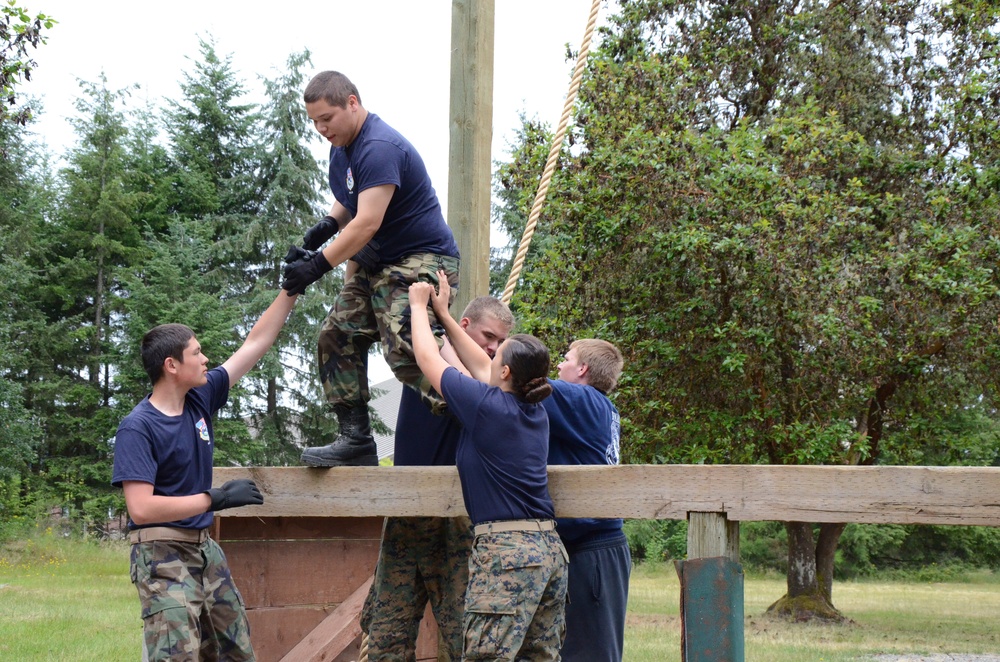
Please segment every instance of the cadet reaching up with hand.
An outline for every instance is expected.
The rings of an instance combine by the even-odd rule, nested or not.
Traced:
[[[230,388],[259,361],[275,341],[297,298],[282,291],[259,319],[240,348],[219,367],[207,369],[208,360],[192,330],[181,324],[161,324],[144,335],[140,350],[144,368],[152,383],[152,392],[122,420],[115,437],[112,485],[123,488],[129,519],[131,545],[130,573],[141,602],[146,656],[148,660],[207,659],[254,660],[245,610],[221,548],[207,535],[216,510],[263,503],[263,496],[251,479],[232,480],[217,488],[212,487],[214,438],[212,417],[227,401]]]
[[[422,372],[448,403],[449,410],[462,425],[456,457],[465,505],[475,529],[469,569],[469,582],[465,599],[463,660],[558,660],[565,633],[564,613],[567,588],[567,554],[555,530],[554,507],[547,488],[548,417],[540,404],[553,390],[546,378],[550,363],[547,347],[532,335],[516,334],[503,341],[493,359],[447,314],[448,284],[442,273],[439,294],[429,283],[415,283],[409,287],[415,356]],[[429,300],[447,331],[449,340],[472,377],[468,377],[442,359],[432,333],[427,309]]]

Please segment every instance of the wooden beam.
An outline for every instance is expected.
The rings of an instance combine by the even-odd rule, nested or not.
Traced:
[[[494,0],[452,0],[452,11],[450,113],[450,146],[447,214],[448,222],[456,237],[461,256],[460,287],[452,307],[452,313],[457,316],[473,298],[489,293],[490,220],[491,216],[491,157],[493,112]]]
[[[723,512],[731,521],[797,521],[1000,526],[1000,467],[862,467],[744,465],[626,465],[614,467],[590,466],[550,466],[549,487],[559,517],[618,517],[648,519],[686,519],[689,512]],[[458,516],[465,514],[458,474],[454,467],[343,467],[324,469],[300,467],[272,467],[264,468],[215,468],[215,485],[237,477],[253,477],[265,494],[265,504],[224,511],[227,516],[266,517]]]
[[[282,658],[282,662],[330,662],[342,653],[362,632],[360,624],[360,613],[374,578],[372,577],[361,586],[331,614],[327,617],[311,632]]]

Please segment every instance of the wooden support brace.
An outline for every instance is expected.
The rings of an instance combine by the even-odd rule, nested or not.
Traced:
[[[335,659],[361,634],[360,613],[374,578],[372,577],[361,586],[311,632],[282,658],[282,662],[329,662]]]

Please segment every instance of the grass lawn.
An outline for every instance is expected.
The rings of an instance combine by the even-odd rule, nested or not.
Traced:
[[[967,581],[923,584],[881,581],[837,582],[834,586],[834,603],[851,621],[841,625],[791,624],[763,616],[765,608],[784,593],[783,576],[747,577],[745,584],[745,649],[747,662],[859,662],[879,653],[1000,653],[1000,577],[988,572],[969,576]],[[49,532],[33,538],[0,545],[0,662],[34,660],[132,662],[140,658],[141,628],[137,596],[128,578],[128,545],[124,543],[93,544],[62,539]],[[634,569],[630,590],[625,658],[629,662],[680,662],[679,583],[672,564],[639,564]]]
[[[839,581],[834,584],[834,603],[851,622],[843,624],[792,624],[763,615],[768,606],[785,593],[784,576],[749,576],[744,584],[745,650],[747,662],[858,662],[880,653],[912,654],[923,653],[1000,653],[1000,577],[986,572],[969,576],[965,582],[931,583],[923,584],[880,581]],[[671,564],[638,564],[633,571],[629,599],[625,660],[639,662],[680,662],[679,581]]]
[[[0,547],[0,661],[79,660],[136,662],[140,657],[141,626],[137,596],[129,578],[127,543],[90,544],[62,539],[50,532],[25,540],[6,543]]]

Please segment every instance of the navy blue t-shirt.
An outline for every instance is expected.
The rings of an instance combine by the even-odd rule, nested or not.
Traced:
[[[620,461],[620,416],[615,406],[603,393],[588,385],[576,384],[558,380],[548,380],[553,388],[553,394],[541,402],[548,415],[550,429],[548,463],[554,465],[617,465]],[[558,531],[565,544],[580,543],[583,539],[622,531],[623,519],[559,518]]]
[[[442,375],[441,390],[449,408],[462,425],[456,459],[466,507],[473,524],[494,521],[526,519],[553,519],[554,507],[547,488],[548,418],[540,405],[520,401],[512,395],[466,376],[450,366]]]
[[[397,466],[454,466],[456,462],[456,453],[462,426],[451,416],[435,416],[421,400],[420,396],[414,389],[403,387],[395,429],[394,456],[393,463]]]
[[[186,394],[183,412],[178,416],[168,416],[156,409],[149,401],[149,395],[142,401],[122,420],[115,437],[112,485],[120,488],[124,481],[138,481],[153,484],[153,495],[170,496],[186,496],[201,493],[211,489],[214,445],[212,416],[227,402],[229,390],[229,375],[221,366],[207,372],[207,384],[191,390]],[[143,526],[167,525],[181,528],[202,529],[212,524],[213,512],[207,512],[177,521],[157,523]],[[141,528],[129,520],[129,529]]]
[[[396,187],[381,224],[373,239],[378,245],[377,252],[381,265],[395,264],[408,255],[423,253],[459,257],[459,251],[453,235],[443,216],[439,201],[420,155],[407,140],[373,113],[369,113],[359,133],[348,147],[330,147],[329,183],[335,199],[348,210],[352,218],[357,214],[359,192],[369,188],[389,184]]]

